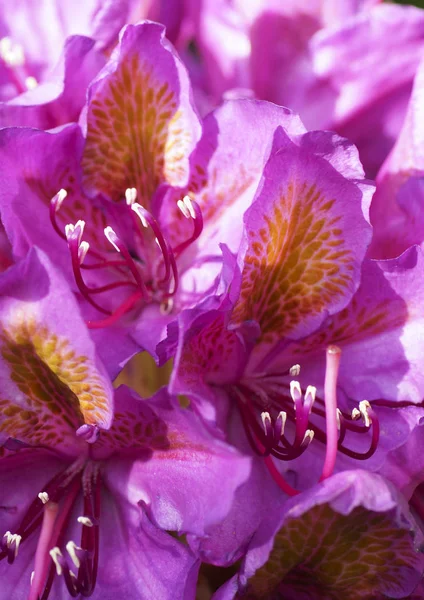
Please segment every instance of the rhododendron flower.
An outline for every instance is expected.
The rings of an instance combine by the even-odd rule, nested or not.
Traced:
[[[75,3],[71,6],[68,2],[43,0],[34,3],[29,1],[14,3],[5,0],[0,3],[1,12],[0,23],[0,126],[22,125],[48,129],[64,123],[78,120],[81,109],[84,105],[87,86],[105,63],[103,51],[112,40],[117,38],[117,34],[124,21],[112,24],[105,18],[102,0]]]
[[[278,502],[278,490],[263,465],[286,495],[295,495],[336,472],[357,467],[359,459],[368,470],[381,471],[390,480],[391,454],[403,447],[411,433],[410,411],[417,410],[406,406],[421,405],[424,389],[422,357],[418,343],[424,321],[416,307],[422,305],[422,274],[424,266],[422,252],[415,247],[393,261],[364,260],[371,233],[365,217],[371,189],[361,182],[355,155],[345,141],[326,133],[307,133],[292,142],[280,131],[253,204],[244,215],[245,232],[236,261],[227,255],[225,266],[234,276],[224,275],[222,292],[212,309],[210,301],[179,315],[179,338],[171,389],[188,397],[194,410],[223,431],[243,452],[249,452],[244,436],[256,455],[250,479],[237,492],[232,511],[224,522],[208,530],[208,539],[188,538],[191,545],[206,563],[229,565],[241,557],[264,516]],[[313,199],[313,210],[308,210],[308,200]]]
[[[220,244],[225,242],[236,251],[241,236],[242,222],[237,216],[250,204],[270,149],[273,132],[280,123],[290,123],[291,131],[305,131],[299,119],[289,115],[288,111],[265,103],[244,101],[229,103],[204,120],[203,127],[191,103],[191,92],[186,72],[166,39],[162,27],[151,22],[125,28],[119,46],[104,69],[90,87],[86,115],[86,137],[76,124],[50,134],[27,129],[5,129],[2,133],[2,160],[10,166],[2,172],[1,215],[16,256],[24,256],[32,244],[38,245],[52,257],[75,284],[86,305],[90,328],[103,328],[118,324],[130,327],[133,336],[141,346],[153,352],[164,334],[166,325],[183,308],[194,304],[214,289],[222,260]],[[249,142],[260,119],[264,135],[252,148]],[[26,196],[26,210],[21,210],[22,194]],[[242,129],[240,133],[233,127],[236,121]]]
[[[112,393],[75,302],[63,278],[39,251],[34,250],[22,261],[2,275],[0,308],[2,319],[0,376],[3,390],[0,405],[0,429],[2,444],[0,464],[0,480],[2,489],[0,558],[2,592],[8,596],[33,600],[81,595],[115,599],[117,593],[137,594],[138,598],[193,598],[197,566],[195,556],[164,530],[203,535],[206,527],[222,519],[231,507],[234,491],[249,475],[249,461],[221,442],[213,439],[190,412],[171,409],[166,391],[159,392],[153,400],[143,402],[128,388],[120,387],[115,394],[115,416],[111,425]]]
[[[313,600],[342,597],[351,600],[367,598],[409,598],[420,580],[424,566],[423,556],[416,551],[423,537],[418,533],[411,540],[411,532],[416,526],[399,494],[382,477],[363,471],[346,471],[332,477],[299,496],[283,503],[277,503],[274,509],[264,515],[261,525],[251,540],[239,573],[230,580],[213,596],[214,600],[231,600],[241,595],[251,600],[274,598],[307,598]]]
[[[370,238],[370,230],[366,217],[371,187],[361,181],[361,169],[350,145],[331,134],[307,133],[295,137],[293,142],[281,128],[276,132],[273,150],[254,201],[244,215],[245,233],[238,255],[234,278],[221,308],[207,312],[198,309],[181,316],[180,346],[174,384],[176,391],[193,395],[206,416],[212,414],[209,405],[217,385],[225,389],[240,409],[248,434],[258,441],[258,451],[287,459],[294,458],[305,450],[312,438],[308,425],[308,416],[315,398],[315,389],[308,388],[304,401],[298,384],[289,387],[287,379],[299,373],[295,362],[273,369],[277,358],[286,354],[290,340],[302,338],[319,328],[328,316],[340,312],[351,299],[359,284],[361,264]],[[280,444],[287,416],[296,414],[300,415],[296,422],[296,438],[293,446],[283,437],[285,449]],[[276,415],[271,418],[267,411],[274,395],[278,398],[287,384],[290,410],[282,405]],[[336,381],[338,364],[338,351],[329,354],[329,379]],[[334,402],[334,390],[330,390],[326,402]],[[335,420],[337,408],[327,405]],[[253,408],[258,403],[263,409]]]
[[[52,255],[65,272],[72,272],[81,295],[94,310],[93,326],[111,324],[135,307],[141,308],[152,301],[167,304],[177,290],[178,278],[176,259],[198,236],[202,229],[201,213],[189,198],[174,203],[173,216],[183,211],[191,226],[171,249],[153,208],[160,199],[161,186],[185,187],[189,176],[189,157],[201,134],[200,122],[191,105],[188,78],[169,43],[164,39],[163,27],[151,22],[125,29],[121,43],[105,68],[91,87],[87,109],[87,138],[83,137],[78,125],[71,126],[51,135],[24,129],[5,129],[3,134],[10,144],[6,154],[18,171],[9,179],[8,200],[5,193],[2,217],[16,256],[24,256],[32,242],[36,243]],[[10,219],[7,211],[14,206],[16,180],[23,181],[28,194],[29,210],[22,220]],[[14,162],[12,145],[21,157],[20,164]],[[24,159],[21,153],[23,144],[28,148]],[[34,213],[45,217],[33,220]],[[83,192],[82,184],[92,197]],[[38,210],[44,203],[44,212]]]
[[[358,146],[366,174],[373,178],[389,152],[402,126],[414,76],[424,48],[423,10],[377,2],[291,1],[282,3],[269,0],[254,3],[205,0],[193,3],[193,36],[198,48],[201,62],[197,68],[204,77],[194,75],[202,86],[199,97],[201,103],[212,106],[228,94],[245,95],[249,89],[256,97],[270,100],[298,112],[308,129],[330,129],[351,140]]]
[[[166,12],[160,1],[121,0],[117,1],[101,0],[76,1],[71,4],[65,0],[44,0],[13,3],[2,0],[0,22],[0,126],[18,125],[49,129],[65,123],[77,121],[84,105],[88,86],[106,62],[106,57],[118,42],[119,31],[125,24],[148,18],[165,23],[169,27],[168,34],[175,37],[180,28],[181,12],[177,2],[170,11],[168,2]]]
[[[371,206],[371,217],[374,229],[373,240],[369,253],[373,258],[391,258],[399,255],[413,244],[422,244],[424,240],[423,181],[424,168],[423,149],[423,128],[422,109],[424,89],[424,63],[421,63],[416,75],[407,114],[401,131],[393,149],[377,175],[376,183],[377,187]]]
[[[337,141],[328,134],[304,134],[295,146],[284,134],[276,143],[254,202],[244,218],[246,232],[237,258],[238,266],[227,294],[219,300],[217,309],[204,312],[200,307],[181,315],[179,348],[172,387],[174,391],[188,395],[206,418],[219,421],[223,394],[238,408],[246,432],[255,451],[260,454],[283,489],[290,494],[297,492],[282,479],[272,457],[284,462],[304,459],[309,466],[319,460],[323,463],[315,478],[326,478],[333,472],[338,454],[357,459],[369,459],[380,445],[382,453],[376,459],[375,466],[389,449],[404,439],[408,429],[397,412],[392,413],[390,407],[421,402],[423,395],[422,359],[415,338],[424,321],[412,308],[421,302],[420,280],[423,264],[422,254],[413,248],[397,260],[386,262],[362,261],[371,235],[360,205],[367,197],[358,186],[359,175]],[[334,164],[350,178],[345,179],[321,157],[331,158],[330,147],[318,157],[320,144],[330,143],[338,159]],[[325,456],[305,450],[325,442]],[[301,461],[296,484],[303,487]]]

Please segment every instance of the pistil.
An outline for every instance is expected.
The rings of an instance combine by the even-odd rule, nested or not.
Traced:
[[[320,481],[326,479],[333,473],[336,460],[338,445],[338,429],[337,406],[337,380],[341,354],[341,350],[336,346],[331,346],[327,348],[326,357],[326,367],[324,387],[325,410],[326,426],[326,454]]]
[[[50,562],[49,557],[49,553],[57,515],[59,510],[58,504],[48,501],[45,506],[43,520],[41,530],[38,541],[35,557],[34,575],[32,581],[30,592],[28,600],[38,600],[43,588]]]

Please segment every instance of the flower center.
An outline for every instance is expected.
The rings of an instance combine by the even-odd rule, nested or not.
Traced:
[[[66,469],[51,479],[30,505],[15,533],[6,532],[0,542],[0,560],[6,558],[11,565],[15,560],[20,546],[34,531],[39,530],[33,573],[31,577],[31,589],[28,600],[48,600],[55,575],[63,575],[69,593],[73,598],[78,595],[89,596],[93,593],[96,583],[99,549],[99,528],[101,481],[100,464],[81,457]],[[73,508],[77,498],[82,491],[83,497],[83,514],[77,519],[82,528],[80,545],[70,539],[65,545],[65,536]],[[65,559],[63,545],[69,557]]]
[[[350,414],[340,410],[337,406],[336,386],[341,353],[339,347],[331,346],[327,348],[327,358],[324,388],[324,399],[317,396],[315,387],[308,386],[304,395],[298,382],[293,380],[289,384],[286,378],[296,376],[300,373],[300,365],[295,365],[285,373],[260,375],[254,379],[245,380],[238,386],[232,388],[231,392],[237,403],[247,436],[253,449],[258,455],[263,456],[271,474],[283,490],[291,496],[299,492],[291,487],[280,474],[272,459],[290,461],[302,455],[314,439],[326,446],[326,453],[320,480],[330,477],[334,470],[337,452],[359,460],[365,460],[373,455],[377,447],[379,439],[379,423],[376,415],[369,402],[364,399]],[[347,436],[368,434],[371,430],[371,438],[369,448],[364,452],[359,452],[352,449],[345,443]]]
[[[30,73],[25,62],[25,58],[24,51],[21,45],[15,42],[10,37],[4,37],[0,39],[0,62],[2,63],[8,74],[10,82],[15,88],[17,94],[23,93],[37,86],[37,81]]]
[[[192,236],[172,247],[159,224],[150,213],[136,201],[137,193],[135,188],[128,188],[125,194],[126,202],[125,206],[132,224],[131,247],[109,224],[102,232],[114,250],[120,256],[111,258],[110,252],[90,250],[90,244],[82,239],[86,222],[80,220],[65,227],[65,234],[60,228],[57,222],[57,215],[67,194],[65,190],[61,190],[52,198],[50,206],[50,218],[55,231],[68,243],[75,280],[82,295],[94,308],[105,315],[104,319],[88,322],[88,328],[101,328],[111,325],[137,306],[144,306],[152,302],[158,302],[165,313],[172,310],[173,299],[178,289],[179,283],[178,258],[187,248],[197,240],[203,230],[203,221],[200,209],[196,202],[187,196],[177,202],[177,206],[186,219],[190,220],[193,225]],[[83,274],[84,270],[103,274],[108,282],[104,285],[90,286],[86,284]],[[108,292],[107,304],[93,299],[99,297],[106,298]],[[113,292],[112,308],[110,308],[110,292]],[[88,255],[89,261],[85,262]]]

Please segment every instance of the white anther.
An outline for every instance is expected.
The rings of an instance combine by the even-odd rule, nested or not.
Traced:
[[[59,561],[59,558],[63,556],[59,548],[60,547],[53,547],[49,552],[50,555],[56,567],[56,572],[59,577],[62,573],[62,567]]]
[[[65,225],[65,234],[67,238],[67,239],[72,236],[73,232],[74,234],[75,226],[72,224],[69,224]]]
[[[305,432],[302,442],[302,446],[303,444],[307,444],[309,445],[312,441],[314,437],[314,431],[309,429]]]
[[[290,384],[290,390],[291,396],[294,402],[295,401],[300,400],[302,397],[302,393],[300,385],[298,381],[291,381]]]
[[[79,516],[77,519],[78,523],[88,527],[93,527],[94,524],[90,518],[86,516]]]
[[[315,401],[317,388],[314,386],[309,385],[306,390],[305,395],[305,399],[311,397],[311,408]]]
[[[177,205],[180,210],[184,216],[188,219],[190,218],[194,219],[196,218],[196,214],[193,207],[192,202],[189,196],[187,195],[181,200],[177,200]]]
[[[78,247],[80,245],[85,226],[85,221],[81,220],[78,220],[75,225],[70,223],[65,226],[65,235],[69,241],[69,238],[76,239],[78,243]]]
[[[15,559],[18,554],[20,543],[22,539],[22,536],[17,534],[14,535],[15,549]]]
[[[90,246],[88,242],[84,241],[82,241],[79,246],[78,250],[78,254],[79,264],[82,265],[84,261]]]
[[[25,65],[25,57],[23,48],[20,44],[14,43],[10,37],[5,37],[0,40],[0,56],[8,66],[13,67],[19,67]]]
[[[362,416],[364,423],[366,427],[370,427],[371,423],[371,420],[368,412],[371,408],[371,407],[370,403],[366,400],[364,400],[359,403],[359,410]]]
[[[352,420],[358,420],[360,418],[361,414],[361,413],[356,407],[352,410],[351,415]]]
[[[38,494],[38,498],[42,501],[43,504],[47,504],[47,503],[49,500],[49,496],[47,492],[41,492]]]
[[[276,422],[277,424],[280,419],[281,421],[281,430],[279,436],[280,437],[284,434],[285,426],[287,418],[287,413],[284,411],[280,411],[280,412],[277,417]]]
[[[22,539],[22,536],[17,534],[13,534],[9,531],[8,531],[4,534],[3,539],[5,539],[6,545],[9,549],[11,547],[14,542],[15,545],[15,559],[18,554],[20,543]]]
[[[265,433],[267,434],[267,427],[271,425],[271,418],[269,412],[262,412],[261,414],[261,418]]]
[[[136,201],[137,195],[137,189],[135,188],[127,188],[125,191],[125,196],[126,202],[128,206],[132,206],[135,201]]]
[[[144,228],[148,228],[148,223],[142,213],[143,211],[143,207],[139,204],[135,202],[131,205],[131,209],[136,213],[140,220],[142,225]]]
[[[32,585],[35,574],[35,571],[32,571],[30,577],[30,585]]]
[[[168,298],[166,301],[161,303],[160,306],[160,310],[161,314],[166,315],[170,314],[173,310],[174,302],[172,298]]]
[[[80,568],[80,560],[77,555],[75,551],[83,549],[76,545],[74,541],[70,540],[66,545],[66,549],[70,557],[76,568]]]
[[[64,200],[67,196],[67,192],[66,190],[62,188],[57,193],[54,197],[53,199],[55,208],[55,212],[59,211]]]
[[[25,85],[28,90],[32,90],[36,88],[38,86],[38,82],[35,77],[31,76],[29,76],[25,78]]]
[[[81,237],[84,231],[85,225],[85,221],[83,220],[78,220],[75,225],[75,229],[79,229],[81,233],[80,232]]]
[[[295,377],[299,375],[300,371],[300,365],[298,364],[296,364],[289,368],[289,370],[290,376]]]
[[[3,56],[3,54],[8,52],[12,47],[12,42],[11,38],[6,36],[0,39],[0,55]]]
[[[186,219],[190,218],[190,214],[183,201],[182,200],[178,200],[177,203],[177,205],[180,210]]]
[[[336,413],[337,427],[340,432],[341,426],[341,418],[342,414],[339,408],[336,409]]]
[[[114,238],[118,238],[111,226],[107,226],[104,230],[104,234],[107,239],[113,246],[119,253],[121,251],[120,250],[116,243]]]

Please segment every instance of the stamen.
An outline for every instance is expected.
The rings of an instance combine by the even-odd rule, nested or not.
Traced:
[[[93,527],[94,525],[93,521],[88,517],[86,516],[79,516],[77,519],[78,522],[83,525],[87,527]]]
[[[315,398],[316,389],[311,386],[307,387],[307,395],[305,395],[305,402],[302,398],[302,393],[300,385],[297,381],[290,381],[290,392],[295,408],[295,426],[296,424],[295,439],[293,445],[295,447],[301,446],[308,426],[310,411]]]
[[[357,420],[361,417],[361,413],[356,407],[352,409],[351,416],[352,420]]]
[[[308,414],[309,415],[312,409],[316,396],[316,387],[309,385],[306,390],[305,396],[304,399],[304,409]]]
[[[170,314],[172,312],[174,305],[174,300],[171,298],[167,298],[166,301],[162,302],[160,305],[160,310],[161,314],[166,315]]]
[[[300,373],[300,365],[298,364],[296,364],[291,367],[290,366],[289,372],[290,376],[295,377],[299,375]]]
[[[369,413],[371,410],[371,406],[369,402],[365,400],[364,400],[359,403],[359,410],[364,422],[365,426],[369,428],[371,424]]]
[[[42,501],[43,504],[47,504],[49,501],[49,496],[47,492],[41,492],[38,494],[38,498]]]
[[[83,233],[85,222],[80,220],[75,225],[69,224],[65,226],[65,232],[71,257],[71,262],[75,281],[83,297],[95,308],[99,311],[107,315],[110,315],[110,311],[106,310],[91,298],[90,294],[94,291],[86,286],[81,273],[81,258],[85,258],[84,251],[80,252],[81,238]]]
[[[167,243],[156,221],[144,207],[137,203],[134,203],[130,206],[134,213],[140,220],[144,228],[148,228],[150,226],[155,236],[156,242],[160,249],[163,257],[165,272],[163,278],[159,283],[164,283],[169,282],[171,275],[171,268],[174,276],[174,287],[176,286],[176,282],[178,279],[178,275],[173,252]]]
[[[337,426],[339,433],[341,430],[341,422],[342,416],[343,416],[341,411],[337,408],[336,414],[337,418]],[[339,440],[340,442],[340,439]]]
[[[195,219],[196,215],[190,198],[187,194],[182,200],[177,200],[177,205],[180,210],[185,217],[185,218],[190,219],[190,218]]]
[[[270,414],[267,412],[262,412],[261,414],[261,418],[265,433],[268,436],[272,430],[271,427],[272,427]]]
[[[128,206],[132,206],[136,200],[137,196],[137,189],[135,188],[127,188],[125,192],[125,196],[126,202]]]
[[[51,222],[53,227],[56,232],[62,239],[67,240],[66,236],[63,231],[59,228],[56,217],[56,215],[59,211],[62,205],[64,200],[67,196],[67,191],[64,189],[60,189],[50,201],[49,213]]]
[[[302,398],[302,393],[300,385],[298,381],[291,381],[290,384],[290,391],[292,398],[295,403],[299,402]]]
[[[34,89],[38,86],[38,82],[35,77],[31,76],[29,76],[25,78],[25,85],[28,90],[30,90]]]
[[[84,241],[82,241],[79,246],[78,251],[78,258],[81,266],[84,262],[85,258],[90,247],[88,242]]]
[[[339,347],[335,346],[328,346],[326,356],[326,367],[324,387],[325,412],[326,418],[326,454],[320,481],[329,477],[333,472],[336,460],[338,444],[337,409],[337,379],[341,355],[341,351]]]
[[[62,575],[62,566],[60,560],[59,562],[59,557],[63,559],[63,555],[58,547],[53,547],[49,552],[50,555],[54,563],[56,568],[56,572],[58,576]]]
[[[312,441],[314,437],[314,431],[309,429],[305,432],[305,433],[304,437],[302,441],[302,447],[304,447],[309,446]]]
[[[65,226],[65,233],[68,243],[72,242],[76,242],[78,246],[81,244],[82,236],[84,231],[85,225],[85,221],[81,220],[78,220],[75,225],[70,223]]]
[[[81,590],[76,576],[69,568],[68,564],[62,553],[58,547],[54,547],[49,553],[56,567],[56,572],[59,576],[63,575],[67,589],[69,593],[72,597],[77,597]],[[45,597],[45,594],[42,596]]]
[[[78,553],[79,551],[83,551],[83,549],[76,545],[74,541],[70,540],[66,545],[66,549],[71,558],[72,562],[74,563],[75,567],[79,568],[81,564],[80,558],[78,557]]]
[[[287,413],[284,411],[280,411],[275,422],[274,429],[274,433],[275,439],[280,439],[284,434],[285,426],[287,418]]]
[[[13,563],[18,554],[19,548],[22,538],[22,536],[18,534],[12,534],[9,530],[3,535],[2,547],[7,550],[8,560],[9,564]]]
[[[72,597],[76,597],[80,594],[81,590],[76,575],[71,571],[66,562],[63,574],[66,586],[69,593]]]
[[[85,560],[83,560],[78,573],[78,583],[82,596],[90,596],[95,587],[97,578],[99,547],[99,528],[100,506],[101,479],[97,468],[90,473],[85,473],[84,486],[84,520],[88,517],[90,524],[83,523],[81,542],[80,546],[85,552]]]
[[[67,192],[65,189],[61,188],[53,198],[51,201],[51,203],[55,210],[55,213],[59,211],[62,205],[64,200],[67,196]]]
[[[118,237],[114,231],[111,226],[107,226],[104,230],[104,234],[107,239],[113,246],[115,248],[117,252],[120,252],[120,248],[117,243]]]
[[[118,252],[122,254],[140,290],[147,299],[148,296],[148,292],[142,279],[139,271],[125,244],[123,243],[112,228],[111,226],[107,226],[104,230],[104,234],[107,239]]]
[[[173,252],[176,258],[188,247],[198,239],[203,229],[203,219],[201,210],[197,203],[188,196],[187,195],[176,203],[178,207],[186,219],[192,219],[194,227],[193,232],[190,238],[183,242],[173,249]]]
[[[344,447],[339,440],[339,450],[344,454],[352,458],[359,460],[365,460],[371,457],[375,452],[378,446],[380,429],[378,418],[372,407],[368,401],[362,401],[360,404],[360,409],[365,427],[363,428],[358,428],[358,426],[353,424],[348,424],[349,428],[357,432],[367,432],[371,426],[372,428],[372,436],[370,446],[366,452],[362,453],[357,452]]]

